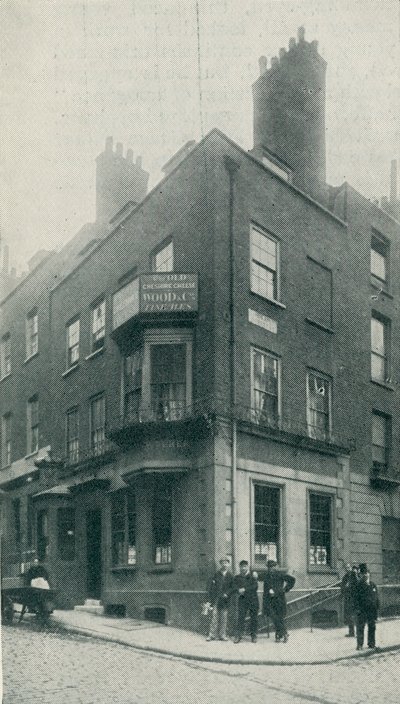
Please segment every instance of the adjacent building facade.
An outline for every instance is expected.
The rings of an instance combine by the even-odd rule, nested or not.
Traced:
[[[4,492],[3,575],[16,576],[36,555],[49,566],[62,606],[70,607],[90,597],[100,599],[110,611],[196,627],[208,575],[221,555],[230,555],[234,569],[243,557],[262,570],[268,557],[277,560],[295,574],[300,591],[337,582],[347,562],[368,562],[376,582],[398,582],[400,549],[399,454],[400,338],[400,226],[394,215],[365,199],[347,183],[335,188],[325,183],[325,63],[301,30],[269,68],[262,57],[259,77],[254,86],[254,148],[249,154],[216,129],[198,144],[188,143],[169,163],[164,180],[146,195],[147,177],[140,164],[107,141],[105,153],[98,159],[97,222],[83,229],[61,253],[48,255],[1,304],[1,488]],[[126,173],[133,173],[131,189],[126,187]]]

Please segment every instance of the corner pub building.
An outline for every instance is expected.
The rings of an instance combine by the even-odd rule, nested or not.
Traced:
[[[346,183],[334,188],[325,182],[325,61],[301,30],[269,65],[260,58],[260,76],[254,84],[254,148],[248,153],[215,128],[197,144],[189,142],[164,166],[165,178],[147,194],[147,172],[109,138],[97,162],[97,222],[85,226],[59,253],[39,252],[31,263],[31,271],[1,303],[1,459],[3,584],[26,570],[35,552],[48,568],[62,608],[70,608],[90,598],[100,600],[110,612],[198,628],[206,581],[221,555],[229,555],[235,570],[240,559],[247,558],[255,569],[265,567],[266,557],[276,559],[294,574],[300,591],[337,583],[347,562],[368,562],[376,582],[397,584],[400,560],[399,444],[400,346],[400,227],[394,167],[390,196],[379,208]]]

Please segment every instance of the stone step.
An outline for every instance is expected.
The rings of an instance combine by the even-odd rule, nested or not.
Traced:
[[[101,600],[92,598],[86,598],[84,604],[86,606],[100,606],[102,605]]]
[[[99,615],[104,615],[104,606],[100,605],[88,605],[84,604],[86,605],[78,605],[74,607],[74,611],[83,612]]]

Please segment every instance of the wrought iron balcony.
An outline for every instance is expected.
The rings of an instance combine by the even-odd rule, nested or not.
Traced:
[[[390,465],[377,462],[373,462],[370,478],[371,484],[377,488],[384,488],[389,489],[398,487],[400,484],[400,471],[393,469]]]
[[[107,438],[95,443],[91,448],[84,450],[80,448],[75,448],[68,454],[64,457],[61,470],[61,475],[73,473],[76,469],[96,469],[112,461],[116,456],[118,452],[118,448],[111,442]]]

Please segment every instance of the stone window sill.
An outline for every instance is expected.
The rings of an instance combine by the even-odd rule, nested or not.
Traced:
[[[104,346],[94,351],[85,357],[85,361],[87,361],[95,358],[99,356],[103,353],[105,349]]]
[[[66,377],[79,367],[79,362],[75,364],[62,373],[62,377],[64,378]]]

